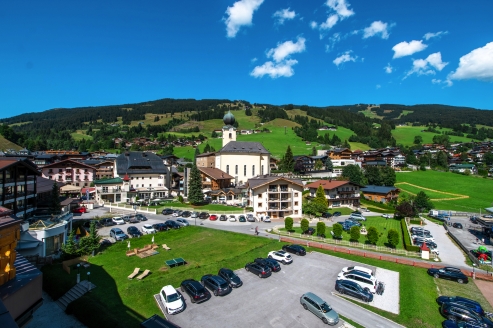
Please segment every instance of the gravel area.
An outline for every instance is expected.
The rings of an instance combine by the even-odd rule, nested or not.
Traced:
[[[375,275],[377,279],[385,284],[385,290],[382,295],[374,294],[374,299],[370,304],[376,307],[392,313],[399,314],[400,305],[399,280],[399,273],[394,271],[389,270],[376,267]]]
[[[33,319],[23,328],[85,328],[86,326],[79,322],[74,316],[66,314],[51,298],[51,297],[43,291],[43,303],[41,307],[33,313]]]

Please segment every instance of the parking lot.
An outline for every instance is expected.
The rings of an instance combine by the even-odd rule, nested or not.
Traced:
[[[282,265],[282,270],[268,278],[260,278],[244,269],[235,271],[244,282],[243,286],[222,297],[212,297],[207,301],[200,304],[192,304],[187,294],[183,293],[186,304],[186,310],[176,315],[166,315],[170,321],[182,327],[196,326],[198,322],[200,327],[218,327],[218,321],[229,327],[324,327],[323,322],[310,312],[303,309],[299,300],[302,294],[310,291],[316,294],[326,301],[335,311],[366,327],[401,327],[396,324],[356,305],[338,296],[334,288],[337,275],[343,267],[356,264],[353,262],[323,254],[315,252],[302,257],[294,256],[294,262],[290,265]],[[396,286],[389,289],[393,281],[386,281],[387,289],[382,297],[389,297],[389,302],[398,303],[398,293],[397,300],[386,292],[392,289],[399,291],[397,279]],[[368,267],[375,271],[376,267]],[[341,321],[336,327],[343,325]]]

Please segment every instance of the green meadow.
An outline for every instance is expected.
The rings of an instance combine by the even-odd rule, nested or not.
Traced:
[[[422,144],[432,143],[433,137],[438,134],[431,132],[421,132],[427,127],[421,126],[396,126],[396,130],[392,130],[392,135],[396,140],[397,144],[401,144],[407,146],[414,145],[414,136],[421,136],[423,139]],[[471,139],[464,137],[454,136],[450,136],[450,140],[452,143],[457,142],[470,142]],[[452,129],[444,128],[439,131],[450,131]]]

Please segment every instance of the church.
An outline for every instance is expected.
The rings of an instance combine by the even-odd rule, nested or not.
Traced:
[[[229,110],[223,118],[224,125],[222,128],[222,148],[215,153],[215,167],[234,177],[234,184],[238,186],[246,184],[247,180],[259,175],[270,175],[270,152],[259,142],[246,142],[236,141],[237,131],[234,126],[235,118]]]

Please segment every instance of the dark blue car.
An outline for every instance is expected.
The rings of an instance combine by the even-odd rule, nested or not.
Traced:
[[[485,312],[484,310],[479,303],[473,300],[472,300],[458,296],[441,296],[436,299],[436,301],[440,306],[444,303],[453,303],[466,307],[481,316],[484,316]]]

